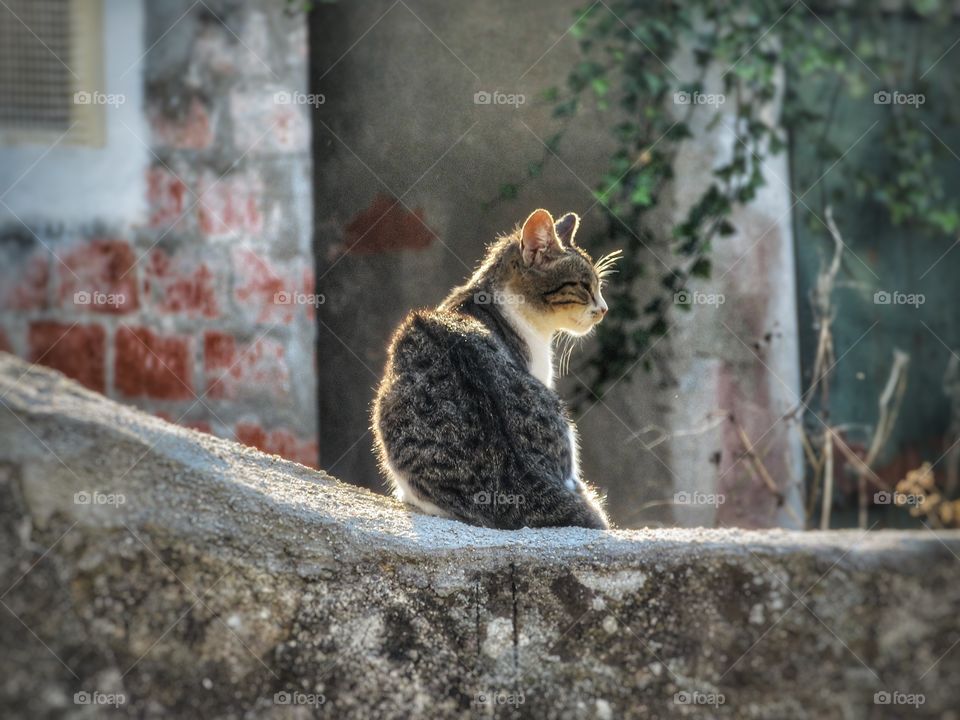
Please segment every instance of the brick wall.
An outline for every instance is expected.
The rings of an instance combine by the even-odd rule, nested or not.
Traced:
[[[16,206],[0,206],[0,348],[57,369],[97,391],[141,407],[167,419],[259,447],[312,466],[317,460],[315,332],[311,202],[310,105],[306,96],[307,42],[305,17],[272,0],[238,3],[177,1],[144,4],[143,57],[130,71],[143,85],[143,136],[126,127],[147,150],[142,170],[145,201],[135,217],[119,221],[94,214],[62,220],[55,202],[48,213],[21,217]],[[32,183],[61,169],[55,149],[29,173]],[[79,174],[76,183],[98,183],[98,177]]]

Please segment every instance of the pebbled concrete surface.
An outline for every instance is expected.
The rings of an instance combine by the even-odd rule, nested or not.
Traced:
[[[0,354],[0,642],[0,709],[4,717],[435,718],[846,718],[959,717],[960,627],[960,532],[806,532],[693,529],[600,532],[577,529],[494,531],[412,514],[393,501],[290,462],[174,425],[104,399],[55,373]]]

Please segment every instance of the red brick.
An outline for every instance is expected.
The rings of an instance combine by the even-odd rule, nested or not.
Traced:
[[[145,286],[147,293],[155,292],[157,299],[154,310],[164,313],[177,314],[192,318],[202,317],[214,318],[220,315],[217,291],[217,279],[205,261],[194,263],[172,257],[159,248],[150,253],[150,259],[145,268]]]
[[[204,368],[207,373],[226,370],[235,362],[236,354],[236,340],[234,336],[228,333],[217,331],[207,331],[204,336]]]
[[[263,449],[267,443],[267,435],[261,426],[251,422],[240,422],[235,427],[235,436],[237,441],[249,446]]]
[[[139,305],[136,264],[137,258],[129,244],[122,240],[96,239],[75,247],[62,257],[62,263],[59,263],[59,306],[78,311],[117,314],[135,311]]]
[[[212,434],[211,424],[206,421],[199,420],[197,421],[187,421],[180,423],[185,427],[197,430],[208,434]]]
[[[104,328],[98,325],[77,325],[48,321],[37,321],[30,324],[28,335],[29,357],[30,361],[56,369],[91,389],[101,393],[105,392],[105,368],[106,334]]]
[[[262,183],[257,179],[241,175],[218,178],[207,176],[201,180],[199,188],[198,219],[200,231],[207,236],[214,237],[242,235],[252,236],[259,235],[263,228],[263,219],[260,209],[260,204],[263,194]]]
[[[155,411],[153,414],[157,417],[162,419],[170,423],[193,429],[210,434],[212,431],[210,423],[202,420],[182,420],[178,421],[176,417],[169,413],[164,411]]]
[[[217,399],[235,399],[239,397],[267,394],[272,398],[282,399],[290,394],[290,375],[284,346],[275,339],[263,337],[250,344],[239,344],[233,336],[219,331],[207,331],[204,336],[204,368],[208,396]]]
[[[154,411],[153,415],[167,422],[176,424],[176,420],[173,415],[165,411]]]
[[[172,118],[165,114],[161,110],[153,108],[148,113],[155,143],[159,145],[179,149],[200,150],[210,146],[213,139],[209,114],[205,106],[198,98],[194,97],[191,101],[186,112],[182,117]]]
[[[149,210],[149,223],[151,227],[166,229],[173,225],[182,222],[184,213],[195,201],[194,197],[187,198],[189,192],[185,183],[164,167],[154,166],[147,171],[147,198]]]
[[[4,258],[0,270],[0,308],[14,310],[44,309],[48,307],[48,297],[47,290],[50,279],[50,261],[46,250],[38,250],[19,262],[13,262],[9,256]]]
[[[235,427],[235,437],[237,441],[249,446],[257,448],[264,452],[277,455],[309,467],[317,468],[318,446],[316,441],[299,438],[293,433],[286,429],[264,430],[259,424],[247,421],[238,423]]]
[[[345,238],[343,252],[360,255],[380,253],[407,249],[420,250],[428,247],[434,239],[434,235],[423,222],[424,212],[421,207],[411,212],[394,197],[381,193],[375,197],[370,206],[356,215],[345,227]]]
[[[145,397],[161,399],[189,399],[194,397],[191,380],[191,344],[188,337],[163,337],[145,328],[124,326],[117,330],[115,346],[115,386],[118,391],[127,397]]]
[[[303,281],[289,277],[289,273],[279,271],[266,259],[249,249],[241,248],[233,252],[233,261],[235,284],[234,297],[243,314],[252,322],[290,324],[294,318],[297,308],[295,304],[285,304],[277,299],[283,295],[297,292]]]

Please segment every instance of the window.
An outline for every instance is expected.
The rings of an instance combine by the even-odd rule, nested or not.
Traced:
[[[101,0],[5,0],[0,6],[0,144],[52,143],[62,137],[65,143],[99,146],[104,144],[104,106],[111,98],[102,92],[103,61]]]

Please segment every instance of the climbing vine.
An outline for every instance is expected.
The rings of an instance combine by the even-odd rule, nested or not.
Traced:
[[[546,140],[544,155],[528,163],[526,177],[502,185],[500,199],[515,198],[520,186],[537,178],[561,146],[567,121],[589,104],[607,114],[615,145],[605,173],[596,182],[594,197],[606,220],[601,231],[580,241],[598,254],[622,247],[618,278],[605,292],[611,312],[598,329],[596,350],[585,361],[582,395],[599,397],[614,383],[651,364],[648,352],[670,328],[670,308],[691,311],[688,291],[695,279],[710,277],[712,247],[736,231],[732,219],[735,208],[751,201],[766,182],[764,160],[787,149],[794,130],[816,140],[792,151],[812,154],[831,182],[821,184],[803,200],[813,232],[829,237],[820,219],[828,203],[856,202],[916,235],[954,233],[960,224],[956,203],[947,193],[952,151],[940,140],[941,129],[957,123],[959,95],[945,87],[958,81],[945,64],[937,75],[935,119],[919,122],[915,109],[931,98],[936,55],[949,46],[952,3],[935,0],[907,1],[894,16],[872,0],[819,4],[779,0],[609,0],[577,11],[571,33],[579,42],[580,56],[562,88],[551,88],[543,95],[562,128]],[[730,131],[730,146],[722,162],[710,169],[710,182],[668,233],[652,218],[674,173],[678,147],[692,136],[691,118],[703,102],[716,104],[712,125],[723,121]],[[848,153],[853,138],[838,138],[837,108],[853,101],[878,120],[869,140],[869,152]],[[651,264],[649,247],[662,262]],[[780,106],[778,119],[769,108]]]

